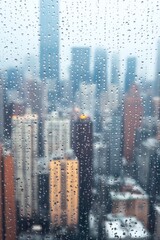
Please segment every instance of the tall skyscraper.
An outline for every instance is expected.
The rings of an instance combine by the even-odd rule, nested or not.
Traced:
[[[29,112],[22,116],[12,116],[12,145],[13,149],[15,166],[16,186],[16,198],[19,209],[19,213],[22,217],[26,218],[27,217],[32,218],[33,214],[37,212],[38,205],[37,192],[37,172],[38,138],[38,119],[37,115],[31,114]]]
[[[57,87],[59,83],[59,1],[57,0],[46,0],[48,1],[41,0],[40,3],[40,78],[44,81],[47,79],[52,79]]]
[[[6,84],[5,84],[7,89],[9,90],[14,89],[18,89],[18,88],[20,85],[20,81],[21,77],[20,70],[17,68],[11,68],[7,69],[7,71]]]
[[[156,71],[154,85],[154,90],[153,88],[154,92],[154,96],[159,97],[160,95],[160,41],[159,39],[157,46],[158,44],[157,52],[156,67]]]
[[[125,81],[125,93],[128,92],[133,83],[134,83],[136,75],[136,70],[137,62],[136,57],[128,57],[127,62],[126,68]]]
[[[4,132],[4,89],[3,78],[0,74],[0,142],[3,142],[4,134],[3,136]]]
[[[119,83],[119,59],[117,54],[115,54],[112,56],[112,60],[111,75],[111,83],[114,84],[118,85]]]
[[[132,84],[132,85],[128,93],[129,94],[126,94],[124,101],[124,139],[123,154],[126,159],[129,162],[127,163],[132,162],[133,158],[133,153],[135,145],[135,140],[136,132],[137,128],[139,128],[141,124],[141,122],[143,115],[143,105],[138,88],[136,84]]]
[[[64,160],[56,157],[56,158],[50,161],[50,175],[49,179],[50,179],[49,183],[50,189],[50,205],[51,225],[54,229],[58,227],[70,229],[77,227],[78,227],[79,202],[79,164],[77,158],[74,156],[70,154],[69,156],[65,156]]]
[[[95,53],[94,64],[93,81],[96,84],[97,92],[98,97],[100,93],[101,92],[105,90],[106,90],[107,86],[107,57],[106,50],[104,49],[97,49]]]
[[[92,200],[92,190],[91,192],[92,184],[92,173],[93,145],[93,139],[92,126],[92,122],[88,116],[84,115],[80,115],[77,120],[73,121],[72,126],[72,147],[79,161],[79,196],[80,194],[79,203],[79,229],[81,234],[82,239],[86,239],[82,237],[87,237],[88,233],[88,226],[89,212],[91,208]]]
[[[62,157],[61,158],[65,157],[64,156],[64,153],[70,149],[71,147],[71,137],[70,124],[70,120],[66,118],[62,117],[59,116],[58,112],[51,112],[53,113],[49,114],[44,122],[44,155],[46,159],[46,160],[48,163],[52,154],[55,154]]]
[[[79,89],[79,87],[82,82],[87,83],[91,82],[90,81],[90,48],[86,47],[74,47],[73,46],[71,54],[72,53],[71,65],[70,74],[72,97],[72,101],[74,101],[74,98],[75,94]]]
[[[16,240],[16,207],[15,203],[14,180],[14,161],[10,153],[8,152],[4,153],[4,151],[2,145],[0,145],[0,239],[11,240]]]
[[[112,118],[109,128],[109,134],[110,156],[110,175],[117,176],[115,177],[120,176],[121,172],[120,170],[122,167],[122,133],[123,135],[122,128],[123,127],[122,120],[123,122],[122,113],[122,108],[119,108],[119,109],[113,112],[111,116]]]

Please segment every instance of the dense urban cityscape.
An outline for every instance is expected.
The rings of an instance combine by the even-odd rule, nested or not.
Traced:
[[[137,76],[138,57],[130,53],[125,60],[126,66],[123,80],[120,73],[120,58],[118,52],[112,54],[110,65],[111,80],[108,82],[108,65],[107,48],[97,47],[94,52],[93,63],[93,71],[91,71],[91,46],[71,46],[71,60],[69,70],[69,80],[61,80],[60,75],[59,1],[51,0],[44,1],[40,0],[40,43],[39,56],[40,70],[38,78],[31,65],[26,69],[11,67],[0,73],[0,239],[4,240],[27,239],[51,240],[64,239],[72,240],[139,239],[160,239],[160,42],[157,35],[157,53],[154,81]]]

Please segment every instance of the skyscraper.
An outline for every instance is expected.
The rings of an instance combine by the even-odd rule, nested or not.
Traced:
[[[59,1],[57,0],[46,0],[48,1],[41,0],[40,3],[40,77],[44,82],[48,77],[48,79],[52,79],[56,84],[58,84],[59,78]]]
[[[10,153],[8,152],[4,153],[4,151],[2,145],[0,145],[0,239],[11,240],[15,240],[16,238],[16,207],[15,203],[14,182],[14,162],[12,157]]]
[[[89,212],[91,208],[92,200],[92,194],[91,190],[92,186],[92,169],[93,147],[93,139],[92,126],[92,122],[88,116],[84,115],[80,115],[77,120],[73,121],[72,128],[72,147],[79,161],[79,196],[80,194],[79,203],[79,229],[83,240],[84,238],[83,237],[87,237],[88,231],[88,220]]]
[[[116,177],[120,175],[121,173],[120,169],[122,168],[122,130],[122,110],[121,106],[119,109],[113,112],[111,116],[112,118],[110,125],[109,131],[110,135],[109,134],[110,140],[109,139],[110,150],[110,175],[116,176]]]
[[[50,175],[49,179],[50,179],[49,183],[50,193],[50,206],[51,224],[53,228],[61,227],[62,228],[72,229],[73,228],[78,227],[79,201],[79,165],[78,161],[76,157],[72,155],[68,156],[65,156],[64,160],[56,157],[56,158],[50,161]]]
[[[128,57],[127,62],[126,70],[125,79],[125,93],[128,92],[128,91],[134,82],[135,81],[136,73],[136,68],[137,62],[136,57]]]
[[[157,56],[156,67],[156,71],[154,85],[154,96],[159,97],[160,95],[160,41],[158,41]]]
[[[46,159],[46,160],[48,163],[52,154],[57,154],[60,158],[60,155],[62,159],[64,157],[64,153],[70,149],[71,147],[71,139],[70,134],[71,136],[70,127],[70,120],[62,116],[60,117],[57,111],[49,114],[44,122],[44,155]]]
[[[4,89],[3,78],[0,74],[0,142],[4,142],[3,141],[4,134],[3,136],[4,130],[4,102],[3,104],[4,100]]]
[[[126,159],[129,162],[127,163],[132,162],[133,158],[133,153],[135,145],[135,140],[136,132],[137,128],[139,128],[141,124],[141,122],[143,115],[143,105],[138,88],[136,84],[132,84],[128,93],[129,94],[126,94],[124,101],[124,145],[123,154]]]
[[[96,85],[97,90],[97,94],[99,97],[100,92],[106,90],[107,86],[107,57],[106,50],[104,49],[96,49],[94,61],[94,66],[93,81]]]
[[[14,156],[15,165],[16,187],[16,198],[19,209],[19,214],[24,218],[28,217],[32,218],[33,214],[37,212],[38,205],[37,192],[37,172],[38,138],[38,119],[37,115],[32,114],[28,112],[28,113],[22,116],[12,116],[12,144]]]
[[[112,62],[111,77],[111,83],[114,84],[119,84],[119,60],[118,55],[114,54],[112,57]]]
[[[74,47],[73,46],[71,54],[72,53],[71,65],[70,74],[72,97],[72,102],[74,99],[75,94],[79,89],[79,87],[82,82],[87,83],[91,82],[90,81],[90,48],[86,47]]]

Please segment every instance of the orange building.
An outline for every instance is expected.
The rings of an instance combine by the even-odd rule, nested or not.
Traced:
[[[50,207],[51,223],[53,228],[58,227],[63,227],[72,228],[77,226],[78,224],[78,219],[79,197],[79,164],[77,159],[55,159],[57,160],[52,160],[50,163],[50,185],[49,183],[50,189]]]
[[[133,153],[135,145],[135,141],[136,129],[141,126],[141,121],[143,114],[143,108],[142,101],[138,88],[136,84],[133,84],[130,89],[128,93],[126,94],[124,102],[124,150],[123,154],[127,161],[130,162],[132,161],[133,157]]]
[[[6,155],[4,155],[2,146],[0,146],[0,239],[11,240],[15,240],[16,238],[16,213],[14,185],[14,166],[13,159],[10,153],[6,153]]]

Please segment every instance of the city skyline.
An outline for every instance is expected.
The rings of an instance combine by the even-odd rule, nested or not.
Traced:
[[[101,47],[106,48],[109,56],[114,52],[120,52],[121,72],[123,76],[124,70],[123,64],[126,64],[122,60],[132,53],[133,55],[138,57],[138,74],[145,76],[149,79],[153,79],[155,76],[155,71],[154,67],[148,67],[149,63],[153,66],[157,58],[156,53],[158,39],[160,35],[160,29],[158,25],[160,18],[158,3],[150,4],[154,1],[150,0],[144,2],[134,1],[134,3],[127,0],[101,1],[86,1],[80,2],[81,6],[80,9],[78,1],[66,1],[60,1],[59,30],[60,32],[60,59],[61,79],[67,79],[69,75],[69,68],[71,61],[71,47],[76,46],[92,46],[92,50],[91,57],[93,58],[95,47]],[[2,69],[12,65],[16,65],[20,66],[24,65],[24,57],[26,65],[27,59],[30,55],[35,57],[35,62],[37,69],[39,64],[39,26],[40,22],[39,5],[39,0],[29,1],[24,0],[20,3],[16,2],[2,2],[2,8],[1,12],[3,19],[0,24],[3,33],[1,37],[2,48],[1,49],[1,55],[6,57],[4,59],[0,58]],[[129,13],[132,9],[132,14]]]

